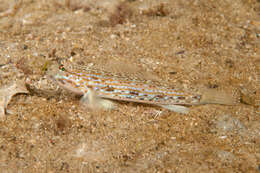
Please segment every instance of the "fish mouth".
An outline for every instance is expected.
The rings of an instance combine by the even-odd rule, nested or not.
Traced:
[[[84,92],[80,87],[80,86],[77,85],[72,81],[60,78],[56,78],[58,77],[54,78],[55,82],[62,88],[77,95],[84,95],[85,92],[87,92],[85,88]]]

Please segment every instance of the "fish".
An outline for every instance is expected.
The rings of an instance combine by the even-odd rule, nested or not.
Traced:
[[[189,112],[188,106],[206,104],[214,104],[233,105],[237,103],[237,99],[224,92],[215,91],[211,90],[205,91],[201,94],[195,94],[188,92],[178,91],[166,84],[161,82],[144,79],[136,76],[117,73],[113,73],[99,69],[93,68],[76,68],[72,70],[66,68],[61,64],[58,71],[51,75],[52,79],[61,87],[74,93],[83,96],[82,100],[90,105],[97,105],[106,109],[113,109],[114,105],[112,101],[124,101],[159,106],[177,113],[188,114]]]

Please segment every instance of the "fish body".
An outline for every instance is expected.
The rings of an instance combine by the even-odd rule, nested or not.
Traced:
[[[76,70],[70,71],[61,67],[59,73],[55,74],[54,77],[55,81],[62,87],[75,93],[83,95],[90,100],[93,95],[98,98],[113,100],[134,102],[141,103],[150,104],[160,106],[173,111],[183,113],[188,113],[188,108],[181,105],[194,105],[207,103],[203,97],[202,99],[202,95],[196,94],[192,94],[184,92],[179,92],[165,84],[158,82],[141,79],[134,76],[129,76],[121,74],[115,74],[107,72],[100,70],[92,69]]]

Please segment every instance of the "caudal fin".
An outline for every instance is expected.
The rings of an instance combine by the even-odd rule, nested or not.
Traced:
[[[240,96],[238,92],[230,93],[232,92],[219,91],[212,89],[207,89],[202,92],[201,101],[200,99],[200,104],[214,104],[231,105],[235,105],[239,103],[239,100]]]

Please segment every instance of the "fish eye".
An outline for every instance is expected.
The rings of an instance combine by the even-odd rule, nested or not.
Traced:
[[[65,71],[65,69],[63,65],[60,65],[59,69],[62,71]]]

